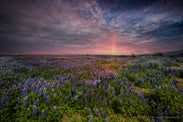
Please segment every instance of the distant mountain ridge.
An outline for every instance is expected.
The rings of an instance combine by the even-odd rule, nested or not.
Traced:
[[[165,52],[164,51],[163,56],[169,56],[182,55],[183,57],[183,49],[180,50],[176,51],[173,51]]]

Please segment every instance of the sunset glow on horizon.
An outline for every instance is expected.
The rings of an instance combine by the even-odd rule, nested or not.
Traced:
[[[111,40],[111,50],[112,54],[116,54],[116,35],[114,34],[110,35],[112,36],[110,42]]]
[[[0,54],[95,54],[118,55],[139,54],[161,52],[174,51],[182,49],[183,45],[183,2],[180,0],[173,0],[175,1],[167,0],[162,1],[154,0],[56,0],[52,1],[48,0],[14,0],[16,1],[8,0],[0,0],[0,42],[1,40],[0,49]]]

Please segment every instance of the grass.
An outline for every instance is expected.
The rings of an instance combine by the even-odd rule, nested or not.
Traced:
[[[182,89],[183,87],[183,78],[175,78],[178,82],[178,87],[179,85]]]
[[[142,93],[140,92],[146,93],[150,93],[150,91],[151,93],[150,88],[143,88],[136,86],[134,88],[137,93]]]

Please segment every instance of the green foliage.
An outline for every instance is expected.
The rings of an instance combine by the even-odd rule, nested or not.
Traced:
[[[0,121],[43,121],[41,117],[41,111],[45,109],[46,115],[45,121],[63,121],[82,122],[88,121],[92,115],[94,122],[105,122],[104,112],[106,114],[107,118],[110,122],[127,121],[149,121],[152,116],[155,118],[158,111],[162,116],[169,105],[171,108],[168,114],[171,116],[175,116],[176,112],[183,116],[182,106],[183,104],[183,96],[181,90],[182,90],[177,84],[173,82],[173,78],[176,77],[182,78],[183,74],[182,70],[176,70],[168,69],[164,65],[160,65],[156,63],[144,63],[129,65],[126,66],[115,75],[109,78],[103,73],[103,69],[101,67],[97,67],[96,64],[101,65],[106,65],[110,64],[109,61],[104,60],[96,63],[91,66],[86,65],[82,66],[68,68],[49,66],[44,62],[45,67],[40,65],[31,67],[20,66],[13,63],[6,63],[6,67],[2,67],[3,70],[12,69],[7,72],[0,73],[0,77],[3,81],[0,87],[1,92],[0,97],[3,101],[6,95],[9,97],[9,101],[0,112]],[[28,106],[24,107],[23,103],[25,98],[22,94],[22,90],[28,81],[33,79],[35,80],[35,88],[40,82],[42,89],[42,95],[40,95],[34,90],[33,92],[30,88],[33,83],[28,86]],[[39,100],[41,104],[37,105],[38,117],[36,120],[33,119],[33,112],[32,108],[35,100]],[[43,94],[44,90],[50,98],[50,106],[46,106],[46,100]],[[89,84],[91,79],[93,83],[96,79],[99,83],[93,86]],[[48,83],[50,87],[42,88],[46,85],[40,80],[42,79]],[[78,89],[72,94],[71,90],[73,86]],[[21,102],[19,105],[16,101],[19,96]],[[56,107],[56,112],[52,112],[55,105]],[[86,97],[86,105],[84,105],[84,97]],[[97,110],[100,115],[95,115]],[[90,108],[91,113],[87,113]],[[76,96],[79,98],[75,101]],[[22,83],[20,87],[18,83]],[[67,102],[64,98],[68,98]]]
[[[121,109],[119,108],[121,108],[119,99],[115,98],[114,98],[112,102],[112,108],[114,112],[114,113],[119,114],[117,113],[121,113]]]
[[[153,91],[154,94],[150,96],[151,103],[152,102],[159,103],[163,104],[160,106],[162,107],[156,108],[161,111],[161,110],[165,110],[168,105],[172,106],[171,107],[171,109],[170,114],[172,115],[176,114],[173,112],[178,111],[180,111],[182,115],[183,113],[183,111],[180,109],[182,109],[183,101],[183,96],[180,94],[175,90],[171,88],[165,88],[161,89],[157,89]]]

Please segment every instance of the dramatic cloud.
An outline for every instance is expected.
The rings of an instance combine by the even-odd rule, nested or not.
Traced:
[[[0,0],[0,54],[117,54],[146,53],[166,51],[177,50],[181,49],[183,46],[183,4],[182,0]]]

